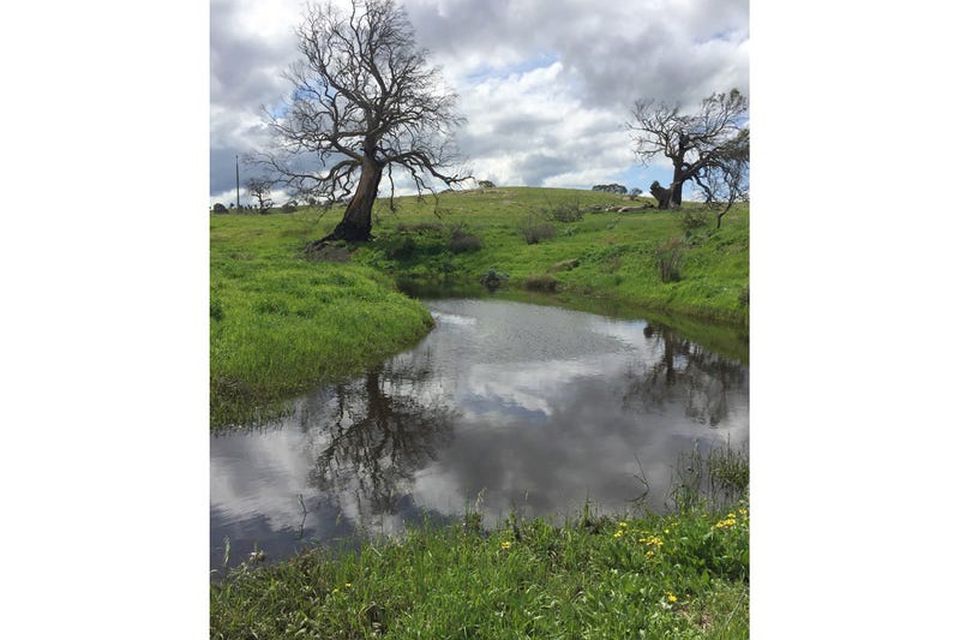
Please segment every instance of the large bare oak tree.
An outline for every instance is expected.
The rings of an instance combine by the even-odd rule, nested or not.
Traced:
[[[392,0],[352,0],[352,10],[347,14],[329,4],[308,6],[297,32],[302,59],[292,65],[286,75],[295,87],[288,102],[268,119],[278,148],[259,157],[275,174],[277,183],[302,196],[331,205],[350,197],[342,220],[325,240],[367,241],[371,234],[371,212],[384,172],[391,183],[391,200],[394,192],[393,170],[409,173],[418,193],[431,189],[432,178],[449,187],[467,178],[448,171],[455,158],[451,140],[452,131],[464,121],[455,110],[456,95],[443,89],[439,68],[428,64],[426,50],[418,47],[406,12]]]
[[[670,105],[662,101],[636,100],[628,127],[633,134],[636,154],[645,164],[660,156],[668,158],[673,166],[673,177],[669,186],[663,188],[657,181],[649,188],[662,209],[678,207],[682,205],[682,187],[688,180],[695,180],[706,193],[711,191],[705,184],[728,179],[734,175],[745,176],[749,158],[748,99],[734,88],[728,93],[716,93],[703,100],[697,113],[682,113],[678,105]]]

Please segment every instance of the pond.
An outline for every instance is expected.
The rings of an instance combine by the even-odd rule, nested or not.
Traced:
[[[265,427],[211,435],[211,568],[223,568],[227,538],[231,566],[243,561],[256,546],[271,560],[283,559],[308,544],[345,545],[363,537],[396,534],[409,524],[453,521],[479,506],[487,525],[492,526],[515,510],[527,516],[576,517],[588,499],[593,507],[610,512],[626,512],[642,497],[645,507],[663,510],[679,456],[694,449],[728,442],[736,448],[748,444],[748,366],[737,358],[712,351],[663,324],[641,320],[622,320],[560,308],[493,299],[443,299],[426,301],[437,327],[415,348],[378,365],[356,379],[317,390],[296,400],[291,414]]]

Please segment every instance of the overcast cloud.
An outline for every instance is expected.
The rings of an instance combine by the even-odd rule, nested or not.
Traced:
[[[515,185],[588,188],[597,183],[617,182],[646,191],[652,180],[670,180],[664,166],[638,167],[625,126],[632,102],[641,96],[694,105],[713,92],[737,87],[748,94],[748,0],[632,0],[618,4],[581,0],[405,0],[419,43],[431,50],[431,61],[442,66],[446,83],[460,95],[459,108],[468,120],[456,138],[466,165],[478,179],[489,179],[500,185]],[[300,22],[303,0],[211,0],[211,200],[234,200],[234,157],[266,145],[259,107],[277,104],[290,89],[280,74],[297,56],[293,29]],[[241,178],[253,170],[241,166]]]

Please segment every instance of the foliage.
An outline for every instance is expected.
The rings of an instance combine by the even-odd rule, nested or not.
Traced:
[[[480,237],[469,232],[464,225],[460,224],[453,227],[451,231],[448,246],[453,253],[460,253],[478,251],[484,246]]]
[[[442,224],[438,221],[433,200],[420,201],[414,196],[396,199],[396,214],[384,215],[376,242],[357,248],[352,260],[372,266],[417,289],[458,288],[464,293],[482,291],[479,281],[491,266],[511,274],[511,280],[500,287],[501,295],[521,291],[526,277],[553,272],[562,287],[554,302],[572,306],[588,300],[607,308],[632,307],[646,313],[657,309],[709,319],[746,323],[748,313],[739,302],[739,292],[747,285],[749,261],[749,214],[746,205],[736,205],[726,217],[723,227],[687,244],[681,281],[663,285],[653,256],[657,246],[678,233],[678,212],[650,210],[639,216],[604,210],[560,227],[553,240],[529,245],[517,231],[518,223],[527,219],[543,221],[544,202],[579,201],[582,211],[622,206],[621,196],[591,191],[536,188],[500,187],[492,192],[465,191],[439,195],[439,206],[445,211]],[[390,260],[383,253],[381,241],[397,232],[415,234],[417,252],[407,261]],[[463,222],[471,232],[484,240],[481,250],[454,254],[449,248],[444,230]],[[556,264],[578,261],[575,269],[551,271]],[[683,210],[701,210],[698,203],[690,202]],[[320,224],[333,224],[327,217]]]
[[[543,221],[537,217],[530,215],[520,226],[520,232],[522,236],[527,244],[536,244],[546,240],[552,239],[556,234],[556,230],[553,224]]]
[[[213,213],[221,214],[222,213],[227,213],[228,211],[227,207],[222,204],[218,202],[214,204],[212,209]]]
[[[627,194],[627,189],[625,186],[615,183],[605,184],[594,185],[591,190],[597,192],[603,192],[619,194]]]
[[[252,177],[247,181],[246,186],[249,195],[257,201],[257,211],[261,214],[265,214],[269,212],[273,205],[270,195],[272,187],[272,183],[267,177]]]
[[[509,279],[509,274],[504,272],[500,272],[495,269],[490,269],[480,278],[480,284],[484,286],[489,291],[495,291],[504,285]]]
[[[486,189],[491,189],[497,187],[492,181],[488,180],[479,180],[478,183],[479,188]]]
[[[684,209],[680,218],[682,228],[688,232],[693,232],[709,224],[709,214],[702,210]]]
[[[576,222],[583,219],[583,213],[578,200],[569,200],[553,206],[544,211],[544,215],[550,219],[562,223]]]
[[[661,281],[665,283],[680,281],[681,277],[680,270],[682,265],[684,250],[682,240],[678,238],[671,238],[657,247],[655,254],[655,258]]]
[[[296,200],[290,200],[281,207],[281,211],[284,213],[292,213],[297,210],[298,204]]]

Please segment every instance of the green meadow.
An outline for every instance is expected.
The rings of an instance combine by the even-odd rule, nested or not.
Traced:
[[[250,422],[273,415],[287,398],[316,384],[349,375],[417,343],[432,327],[432,318],[420,303],[398,292],[391,278],[363,265],[308,261],[302,258],[302,243],[318,231],[304,216],[213,216],[211,220],[210,361],[211,424],[215,427]]]
[[[342,215],[342,208],[261,215],[211,215],[210,368],[211,424],[216,427],[253,422],[275,415],[291,396],[317,385],[347,376],[413,345],[429,331],[433,322],[423,305],[397,288],[416,295],[481,295],[496,287],[497,295],[618,315],[641,315],[682,325],[707,345],[730,353],[745,332],[748,316],[748,209],[739,206],[726,215],[721,230],[694,202],[675,212],[643,207],[653,201],[589,191],[518,187],[452,192],[418,198],[379,199],[374,207],[374,241],[360,246],[334,245],[308,259],[303,246],[331,231]],[[672,258],[673,278],[662,277],[663,255]],[[605,209],[633,207],[624,213]]]

